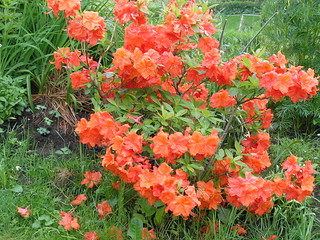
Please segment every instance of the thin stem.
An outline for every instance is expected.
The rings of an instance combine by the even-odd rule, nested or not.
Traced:
[[[274,16],[278,14],[280,12],[275,12],[264,24],[259,30],[253,38],[252,37],[246,46],[245,46],[241,52],[241,54],[244,53],[251,44],[253,41],[260,33],[269,23],[274,17]]]
[[[229,117],[226,127],[225,127],[223,132],[223,136],[222,136],[217,149],[216,152],[222,147],[225,140],[228,134],[234,118],[240,104],[241,103],[237,103],[232,112],[230,116]],[[204,171],[200,178],[200,179],[207,178],[209,173],[210,173],[214,164],[215,155],[212,155],[210,159],[209,158],[209,163],[207,167],[205,167],[206,171]]]

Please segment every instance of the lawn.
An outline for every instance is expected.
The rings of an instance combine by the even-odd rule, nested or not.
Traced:
[[[260,16],[256,16],[244,15],[243,18],[243,22],[242,24],[241,31],[247,31],[249,30],[257,33],[261,27],[262,26],[261,22],[261,18]],[[240,15],[226,15],[220,17],[219,20],[221,19],[222,24],[223,23],[226,21],[227,21],[226,26],[226,30],[225,28],[226,33],[224,34],[227,34],[234,31],[238,31],[242,16]]]

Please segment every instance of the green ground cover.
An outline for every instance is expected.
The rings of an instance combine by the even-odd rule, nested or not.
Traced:
[[[138,217],[148,226],[155,229],[158,239],[245,239],[260,240],[264,236],[279,235],[281,239],[296,240],[320,239],[319,220],[316,216],[318,209],[316,199],[311,198],[302,204],[294,201],[287,202],[280,198],[271,212],[260,217],[252,214],[245,214],[241,210],[219,208],[218,212],[212,211],[203,217],[201,223],[205,219],[209,226],[219,225],[220,229],[219,234],[201,235],[203,227],[197,219],[185,221],[180,218],[163,218],[159,221],[151,209],[147,209],[143,203],[135,201],[136,194],[131,190],[127,189],[123,192],[113,189],[110,183],[117,179],[104,171],[100,165],[100,159],[94,157],[96,153],[83,149],[81,154],[72,154],[63,156],[54,154],[44,157],[32,150],[32,145],[26,133],[23,138],[14,130],[7,132],[6,138],[1,138],[0,149],[0,239],[20,240],[35,239],[83,239],[84,232],[95,231],[103,240],[111,239],[107,229],[115,225],[123,231],[125,239],[131,217]],[[271,157],[280,156],[279,163],[285,159],[291,153],[304,156],[304,160],[310,159],[314,160],[320,156],[320,136],[310,141],[303,139],[279,139],[275,145],[270,149]],[[66,232],[58,223],[60,219],[59,212],[64,211],[68,212],[75,211],[81,226],[81,230]],[[84,171],[99,170],[103,173],[103,179],[99,188],[89,189],[80,185]],[[114,212],[107,218],[100,220],[96,205],[104,200],[108,200]],[[74,206],[70,204],[74,196],[85,193],[89,199],[81,206]],[[31,216],[23,219],[16,211],[17,206],[25,207],[29,205],[32,212]],[[243,237],[236,234],[230,227],[236,224],[240,224],[248,231],[248,235]],[[316,176],[317,184],[319,186],[319,175]]]

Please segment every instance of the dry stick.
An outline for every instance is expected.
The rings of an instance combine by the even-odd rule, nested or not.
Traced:
[[[241,103],[237,103],[230,116],[228,120],[228,122],[224,130],[223,135],[221,138],[221,142],[220,140],[217,150],[216,148],[216,152],[222,147],[225,140],[228,134],[233,120],[240,104]],[[204,168],[208,170],[204,172],[203,173],[200,178],[201,179],[202,179],[208,175],[208,174],[211,170],[213,166],[214,162],[214,158],[215,154],[213,155],[212,155],[209,161],[208,167]]]
[[[119,37],[119,35],[116,40],[108,46],[106,50],[102,53],[99,59],[98,64],[96,68],[97,69],[99,69],[103,56],[109,52],[111,48],[115,45]],[[100,96],[103,102],[104,100],[105,102],[104,96],[108,93],[104,94],[103,94],[99,86],[97,79],[97,75],[96,73],[93,80],[92,78],[92,81]],[[116,24],[115,24],[113,29],[111,37],[110,42],[112,42],[116,31]]]
[[[245,52],[248,47],[250,46],[253,41],[260,33],[269,23],[273,18],[275,15],[279,13],[280,12],[275,12],[264,24],[259,30],[253,38],[252,37],[248,43],[241,52],[241,54]]]
[[[222,43],[223,39],[223,38],[226,26],[227,22],[227,18],[224,22],[221,34],[219,39],[220,47],[223,45],[223,41]]]

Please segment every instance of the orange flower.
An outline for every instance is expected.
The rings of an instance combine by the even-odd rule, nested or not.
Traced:
[[[156,76],[157,70],[157,66],[155,62],[151,58],[147,56],[144,56],[134,62],[134,68],[140,73],[142,77],[146,79],[151,78]]]
[[[156,158],[165,158],[169,156],[170,152],[170,144],[168,140],[168,138],[169,134],[164,132],[163,133],[162,127],[157,134],[157,135],[152,138],[153,143],[150,146],[154,153]]]
[[[168,210],[172,211],[174,216],[177,216],[182,215],[186,220],[191,213],[191,211],[196,205],[196,204],[192,199],[191,197],[182,195],[178,195],[173,201],[169,203],[166,209],[166,212],[168,212]]]
[[[117,182],[112,182],[111,184],[112,186],[115,190],[119,190],[120,188],[120,183],[121,185],[120,181],[115,181]]]
[[[80,227],[80,225],[78,223],[78,219],[76,218],[72,218],[71,216],[73,212],[68,213],[64,212],[60,212],[60,216],[62,216],[62,220],[60,222],[59,220],[59,225],[63,226],[65,230],[69,231],[70,230],[73,228],[74,229],[79,229]]]
[[[142,238],[143,240],[147,240],[156,239],[156,234],[154,233],[154,229],[148,230],[148,228],[143,228],[142,233]]]
[[[112,210],[108,202],[109,201],[105,201],[97,205],[98,209],[98,214],[100,215],[100,219],[101,219],[107,216],[107,214],[112,212]]]
[[[230,107],[236,104],[236,101],[234,97],[230,96],[230,94],[228,90],[220,90],[212,95],[210,99],[210,106],[214,108],[221,108]]]
[[[31,206],[30,205],[25,208],[17,207],[17,210],[19,214],[23,217],[27,217],[31,214],[31,210],[29,210],[27,209]]]
[[[206,183],[202,181],[198,181],[197,184],[198,187],[197,196],[201,202],[201,204],[199,208],[200,209],[208,208],[209,209],[217,209],[219,205],[222,201],[221,193],[220,188],[215,188],[213,187],[213,183],[211,180]]]
[[[231,230],[235,230],[236,229],[238,234],[241,235],[246,235],[247,233],[247,231],[242,227],[238,224],[236,226],[232,226]]]
[[[293,86],[294,84],[293,79],[292,81],[292,76],[290,72],[288,72],[284,74],[279,74],[277,78],[277,79],[273,85],[273,87],[275,90],[279,90],[282,94],[284,94],[288,93],[289,88]]]
[[[208,37],[206,38],[200,38],[199,40],[198,47],[201,51],[204,54],[214,48],[218,48],[219,46],[219,42],[214,38]]]
[[[290,61],[286,60],[286,59],[284,55],[279,51],[277,56],[276,54],[275,56],[275,54],[270,57],[269,58],[268,60],[272,63],[273,63],[281,68],[285,68],[285,65]]]
[[[79,195],[75,198],[76,199],[72,201],[71,204],[74,205],[80,205],[84,202],[83,201],[87,200],[87,198],[85,194],[81,194]]]
[[[81,7],[80,2],[82,0],[47,0],[48,6],[50,8],[51,8],[57,18],[59,18],[59,17],[58,13],[61,11],[65,11],[65,18],[69,18],[69,16],[75,16],[77,11],[79,11]]]
[[[129,65],[132,65],[131,58],[131,52],[126,49],[123,47],[119,48],[118,48],[114,54],[113,52],[114,59],[113,57],[113,62],[114,66],[115,66],[121,70],[124,70],[125,67]]]
[[[161,70],[170,74],[172,78],[176,78],[174,77],[182,75],[183,65],[181,58],[173,55],[172,52],[164,52],[161,57],[160,63],[164,66],[160,69],[163,69]]]
[[[97,232],[86,232],[84,236],[85,236],[85,239],[83,240],[96,240],[101,238],[95,233]]]
[[[116,4],[114,8],[114,14],[121,25],[130,21],[133,21],[139,24],[145,24],[147,20],[145,12],[148,10],[144,1],[137,1],[139,2],[124,0],[113,0],[117,3]]]
[[[189,152],[193,157],[194,155],[195,159],[200,161],[202,160],[206,157],[212,156],[215,152],[217,148],[219,140],[218,134],[216,130],[213,127],[212,134],[208,136],[204,137],[200,132],[196,131],[193,132],[192,136],[189,137],[188,148],[189,148]]]
[[[269,237],[268,240],[273,240],[277,238],[277,235],[273,235]],[[262,236],[262,240],[267,240],[267,238],[263,237]]]
[[[210,68],[214,66],[219,64],[220,63],[220,59],[221,55],[219,50],[216,48],[212,48],[210,52],[205,53],[205,55],[202,64],[203,67]]]
[[[112,226],[112,227],[108,229],[108,239],[113,240],[123,240],[122,232],[118,227],[114,226]]]
[[[88,72],[86,69],[84,69],[80,72],[74,72],[70,74],[71,83],[72,85],[72,89],[85,89],[87,87],[86,84],[91,82],[91,78],[90,80]]]
[[[70,20],[68,26],[67,31],[68,29],[68,35],[73,38],[80,41],[86,41],[91,45],[96,45],[99,39],[103,39],[104,38],[104,34],[106,30],[106,26],[103,17],[100,17],[97,12],[89,11],[85,11],[81,14],[83,15],[78,15],[74,18]]]
[[[55,60],[54,62],[50,62],[51,64],[55,64],[56,69],[61,69],[61,63],[66,64],[68,68],[72,67],[76,67],[80,66],[80,60],[81,52],[78,50],[73,51],[75,52],[70,52],[70,48],[66,47],[67,48],[60,48],[56,51],[53,54]]]
[[[87,185],[88,188],[93,188],[94,184],[95,185],[97,186],[100,181],[102,176],[100,172],[92,172],[88,171],[84,173],[85,180],[84,178],[81,183],[83,185]]]

